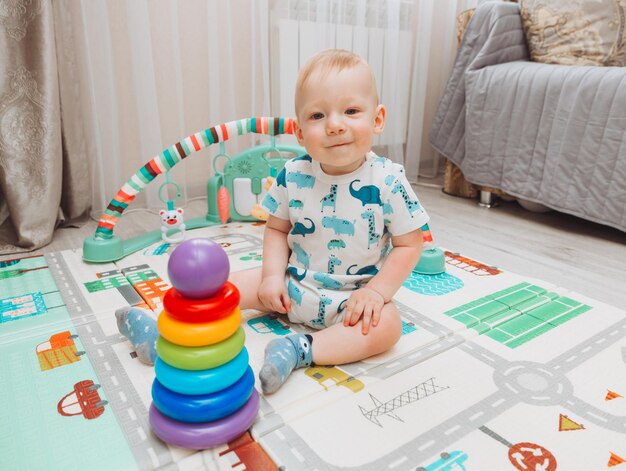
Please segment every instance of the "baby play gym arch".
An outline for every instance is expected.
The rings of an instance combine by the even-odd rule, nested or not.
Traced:
[[[159,241],[161,234],[159,229],[125,240],[113,234],[115,226],[125,210],[140,192],[159,175],[165,173],[188,156],[212,144],[220,143],[220,153],[213,159],[214,176],[210,178],[207,187],[208,210],[206,216],[185,221],[187,230],[221,223],[224,219],[218,207],[218,191],[223,187],[232,195],[235,190],[233,183],[237,177],[249,177],[252,190],[257,195],[261,193],[261,180],[269,176],[274,176],[281,170],[288,158],[282,157],[284,153],[294,156],[304,153],[304,148],[276,143],[275,136],[294,133],[294,120],[290,118],[270,117],[257,117],[233,121],[217,125],[191,135],[173,145],[154,157],[134,174],[128,180],[117,192],[101,216],[94,235],[85,239],[83,246],[83,257],[85,261],[99,263],[114,261]],[[271,144],[253,147],[231,158],[225,152],[223,143],[233,137],[251,133],[271,135]],[[252,216],[239,214],[231,199],[226,211],[230,220],[256,220]],[[227,161],[222,172],[217,171],[215,164],[218,157],[226,157]],[[279,157],[265,158],[270,154],[278,154]]]

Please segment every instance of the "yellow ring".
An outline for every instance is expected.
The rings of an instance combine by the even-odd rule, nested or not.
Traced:
[[[157,326],[161,336],[172,343],[183,346],[199,347],[214,344],[222,341],[234,334],[241,324],[241,315],[240,308],[236,307],[229,316],[215,321],[203,323],[191,323],[179,321],[168,315],[166,311],[162,311],[157,322]]]

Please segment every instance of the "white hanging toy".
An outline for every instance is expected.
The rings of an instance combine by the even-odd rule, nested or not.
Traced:
[[[184,222],[183,209],[181,208],[174,208],[174,201],[182,196],[180,188],[177,184],[169,179],[169,171],[166,175],[167,180],[159,189],[159,197],[161,201],[167,204],[167,209],[158,211],[161,218],[161,237],[164,242],[169,243],[179,243],[185,241],[185,232],[186,226]],[[169,200],[165,201],[161,193],[163,188],[169,184],[174,185],[176,192],[176,196],[175,200]]]
[[[260,220],[267,221],[269,217],[269,213],[263,209],[259,203],[256,203],[250,212],[250,215]],[[274,177],[270,176],[266,177],[266,182],[264,186],[265,191],[268,191],[272,185],[274,181]]]

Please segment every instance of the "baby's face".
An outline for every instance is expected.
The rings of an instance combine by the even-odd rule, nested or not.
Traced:
[[[365,159],[365,154],[371,149],[373,136],[383,131],[385,119],[385,110],[382,105],[378,105],[374,85],[368,69],[361,65],[339,71],[332,71],[325,75],[315,74],[311,75],[298,94],[298,120],[296,134],[299,143],[305,147],[312,158],[320,163],[323,171],[331,175],[340,175],[349,173],[359,168]]]

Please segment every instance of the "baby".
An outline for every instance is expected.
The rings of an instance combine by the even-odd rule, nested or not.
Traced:
[[[368,64],[358,56],[345,50],[331,49],[314,55],[299,72],[295,95],[296,126],[294,134],[309,154],[288,161],[263,200],[262,205],[270,214],[265,228],[262,269],[232,273],[231,279],[241,290],[240,308],[287,314],[291,322],[304,324],[317,330],[312,334],[295,334],[273,340],[266,346],[264,364],[259,375],[264,394],[273,393],[285,382],[293,369],[312,365],[334,365],[354,362],[387,351],[400,339],[403,324],[392,298],[419,260],[422,249],[421,228],[429,219],[407,180],[402,166],[371,152],[373,138],[384,131],[386,108],[379,103],[374,76]]]

